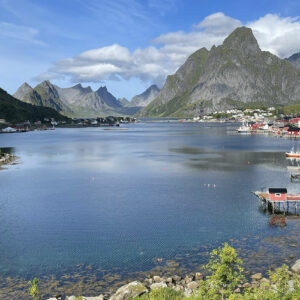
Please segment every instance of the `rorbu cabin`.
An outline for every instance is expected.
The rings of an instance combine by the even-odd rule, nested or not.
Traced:
[[[285,188],[269,188],[269,200],[272,201],[286,201],[287,199],[287,189]]]

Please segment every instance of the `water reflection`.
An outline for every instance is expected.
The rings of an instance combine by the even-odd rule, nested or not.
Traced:
[[[184,147],[182,148],[174,148],[168,149],[172,152],[188,155],[189,161],[190,161],[189,165],[192,167],[205,170],[233,171],[238,171],[245,170],[251,166],[259,165],[263,165],[275,168],[282,168],[286,167],[286,162],[284,154],[279,152],[267,152],[233,151],[216,151],[212,149],[191,147]]]

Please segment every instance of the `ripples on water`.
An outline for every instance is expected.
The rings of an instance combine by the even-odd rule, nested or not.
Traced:
[[[292,191],[297,191],[299,184],[289,182],[284,152],[297,142],[266,136],[239,136],[234,133],[235,127],[215,124],[187,123],[126,124],[127,131],[106,131],[101,128],[59,129],[52,131],[15,134],[1,134],[0,147],[13,147],[21,163],[0,171],[0,277],[31,278],[36,275],[42,276],[55,275],[62,281],[67,274],[86,274],[99,289],[104,287],[98,281],[104,278],[106,270],[116,270],[122,280],[138,271],[146,271],[156,267],[163,268],[168,260],[176,259],[185,271],[193,270],[206,261],[209,250],[230,239],[234,245],[243,249],[242,254],[248,266],[254,269],[258,264],[280,263],[293,252],[299,255],[298,232],[298,218],[286,220],[287,227],[269,226],[269,216],[259,208],[257,200],[250,192],[264,187],[287,187]],[[295,240],[297,247],[283,247],[291,240]],[[163,264],[157,266],[156,257],[163,257]],[[256,259],[250,259],[252,251],[256,251]],[[3,288],[10,285],[5,281]]]

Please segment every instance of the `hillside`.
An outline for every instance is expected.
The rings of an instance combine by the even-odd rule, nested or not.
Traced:
[[[97,91],[93,91],[90,87],[84,87],[80,84],[67,88],[62,88],[53,84],[49,81],[44,81],[33,88],[26,83],[22,84],[18,89],[14,95],[15,97],[24,102],[45,107],[50,107],[67,116],[78,117],[92,117],[114,115],[131,115],[137,112],[141,108],[130,105],[128,108],[127,103],[123,103],[117,99],[109,92],[105,86],[100,87]]]
[[[300,71],[288,62],[266,51],[261,51],[251,29],[244,27],[240,27],[235,30],[224,40],[223,44],[217,47],[213,46],[209,52],[205,47],[193,53],[174,75],[168,76],[165,84],[156,98],[146,107],[139,112],[137,116],[170,117],[194,116],[203,113],[211,112],[231,107],[237,103],[263,103],[267,105],[284,105],[294,103],[300,100]]]
[[[55,110],[51,108],[45,107],[41,107],[23,102],[18,100],[12,96],[7,93],[7,92],[0,88],[0,118],[6,119],[6,121],[11,122],[17,122],[15,123],[22,122],[28,120],[32,122],[39,120],[43,120],[45,118],[53,118],[58,121],[59,120],[66,120],[69,119],[61,115]]]

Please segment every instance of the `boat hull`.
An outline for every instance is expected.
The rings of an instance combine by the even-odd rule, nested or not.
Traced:
[[[286,157],[295,158],[300,158],[300,154],[294,153],[286,153],[286,155],[285,153]]]

